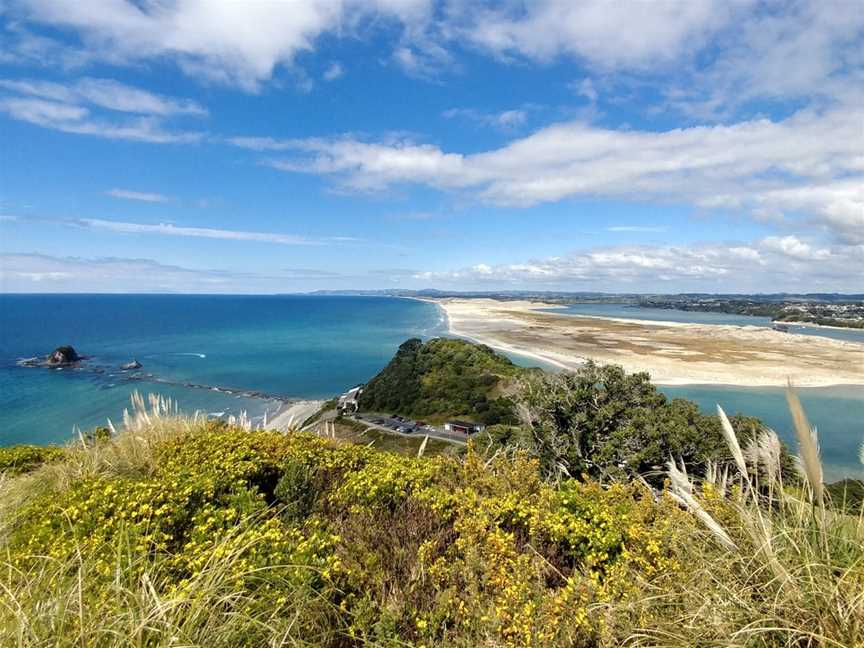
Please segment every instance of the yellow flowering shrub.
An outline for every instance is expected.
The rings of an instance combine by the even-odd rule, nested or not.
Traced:
[[[290,610],[297,591],[306,591],[327,610],[325,617],[340,640],[346,643],[539,646],[596,642],[604,632],[604,620],[594,609],[626,598],[636,581],[668,578],[679,569],[664,538],[677,526],[689,524],[691,519],[639,487],[566,480],[556,486],[543,481],[537,462],[520,455],[489,461],[470,450],[464,458],[411,458],[351,445],[341,445],[310,435],[243,431],[211,423],[159,444],[157,465],[151,474],[81,478],[69,488],[33,498],[20,513],[5,548],[18,573],[25,574],[46,559],[87,569],[88,591],[108,601],[119,569],[128,581],[158,572],[158,596],[193,597],[202,580],[221,565],[231,565],[222,578],[236,595],[231,600],[247,609]],[[265,628],[255,626],[239,644],[255,645]]]
[[[11,476],[26,473],[44,464],[59,460],[65,455],[64,449],[56,446],[17,445],[8,447],[0,447],[0,472]]]

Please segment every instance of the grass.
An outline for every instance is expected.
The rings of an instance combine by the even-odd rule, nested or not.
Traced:
[[[776,457],[776,435],[768,429],[742,453],[730,424],[720,410],[732,454],[738,462],[739,473],[724,481],[714,474],[696,484],[670,462],[669,471],[672,489],[725,551],[717,551],[711,542],[695,543],[690,564],[694,566],[671,592],[657,593],[657,601],[672,606],[678,612],[635,637],[635,643],[716,643],[720,645],[809,646],[864,646],[864,505],[851,512],[845,501],[831,503],[825,493],[815,430],[811,428],[799,400],[790,386],[787,395],[799,442],[800,483],[785,485]]]
[[[791,479],[780,471],[777,436],[768,430],[742,446],[731,423],[723,422],[735,469],[721,471],[712,466],[698,479],[670,460],[668,489],[656,492],[639,485],[563,479],[552,485],[541,480],[538,464],[517,453],[435,457],[435,440],[412,439],[401,455],[374,450],[388,435],[367,448],[370,432],[330,427],[334,439],[246,430],[242,418],[232,427],[179,416],[170,400],[137,398],[118,433],[108,440],[81,439],[49,462],[9,463],[16,469],[0,475],[0,646],[411,646],[864,646],[864,509],[837,501],[821,486],[818,445],[803,410],[789,391],[800,447],[800,479]]]

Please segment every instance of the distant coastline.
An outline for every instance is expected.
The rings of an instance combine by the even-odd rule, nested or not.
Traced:
[[[847,331],[860,331],[864,332],[864,329],[858,327],[829,325],[803,321],[784,321],[778,320],[774,323],[789,326],[810,327],[814,328]]]

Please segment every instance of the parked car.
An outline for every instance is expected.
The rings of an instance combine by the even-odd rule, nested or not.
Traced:
[[[412,433],[414,430],[413,426],[402,425],[397,428],[397,431],[401,433]]]

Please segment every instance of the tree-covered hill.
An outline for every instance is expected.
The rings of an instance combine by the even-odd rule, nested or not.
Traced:
[[[527,372],[487,346],[474,344],[462,340],[438,338],[425,343],[415,338],[403,343],[390,363],[366,385],[359,402],[362,411],[389,412],[434,420],[449,417],[462,417],[486,424],[513,423],[515,419],[513,402],[502,394],[512,379]]]

